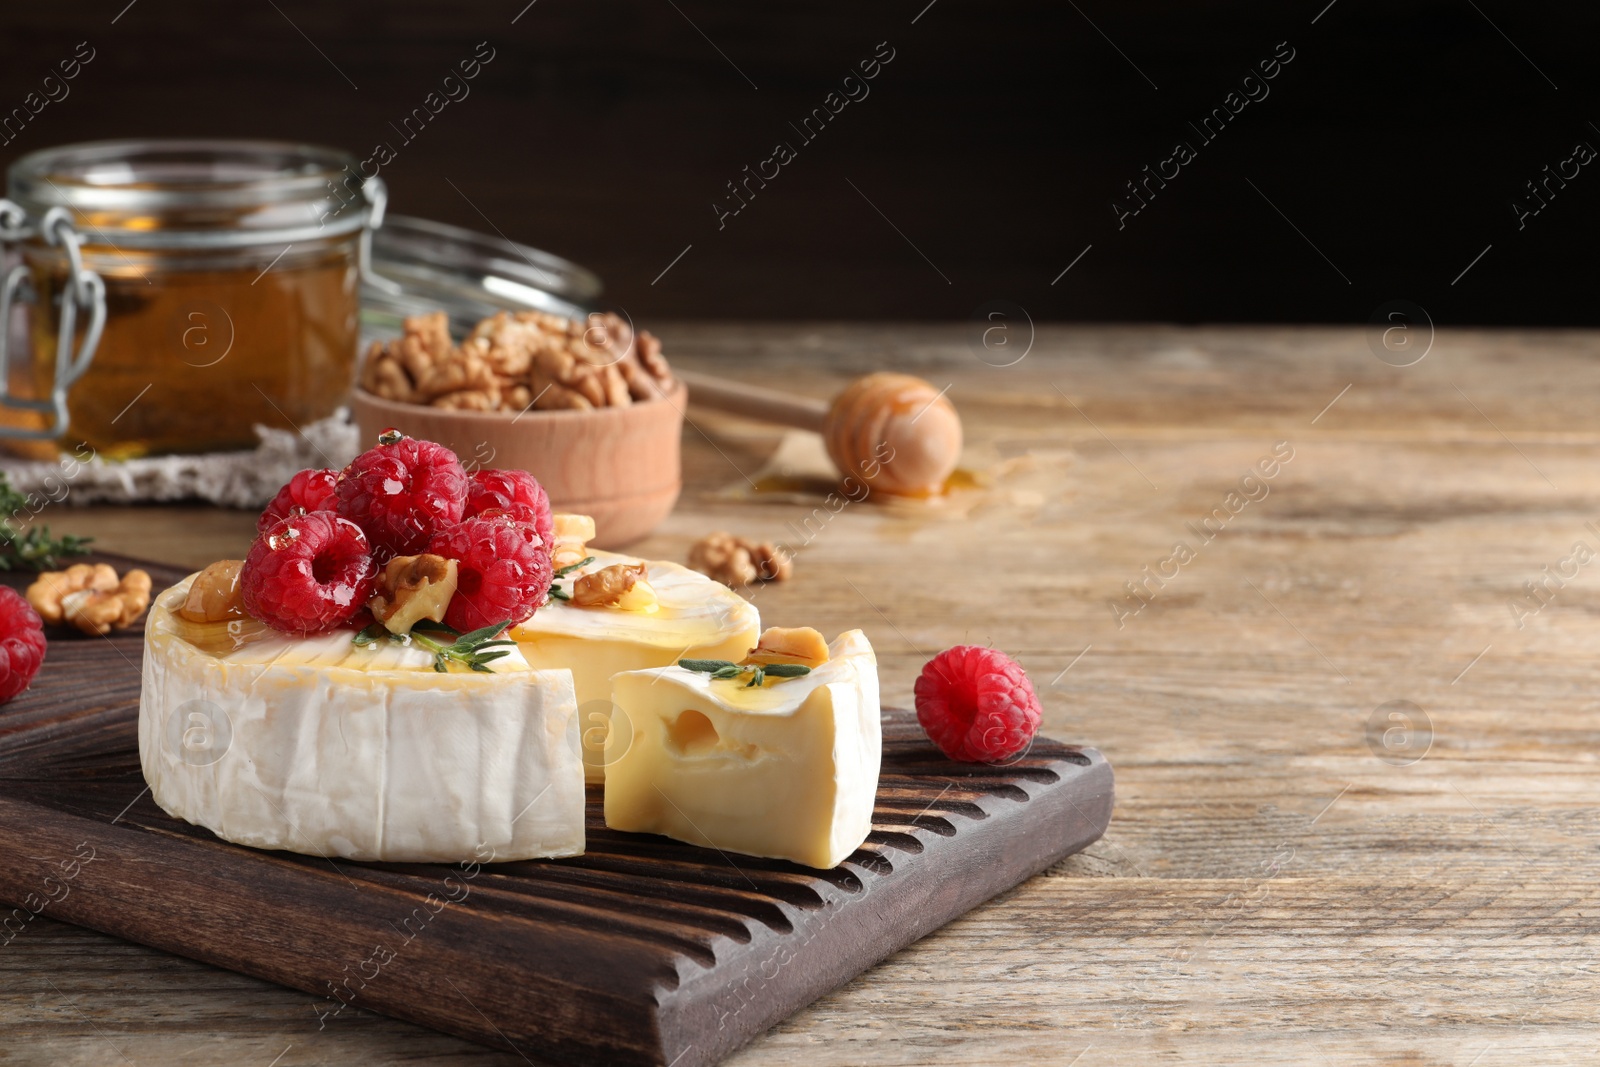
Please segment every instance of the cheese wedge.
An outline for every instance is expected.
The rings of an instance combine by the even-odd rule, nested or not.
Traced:
[[[418,647],[381,643],[356,648],[348,631],[304,639],[266,631],[253,621],[196,627],[177,616],[193,577],[157,597],[147,622],[139,727],[141,763],[153,797],[164,810],[241,845],[358,860],[408,862],[498,861],[579,855],[584,851],[584,778],[577,737],[576,702],[569,671],[531,669],[517,651],[493,664],[493,673],[434,671],[432,654]],[[229,624],[240,638],[228,640]]]
[[[876,659],[863,632],[849,630],[830,644],[830,660],[800,678],[768,679],[762,688],[746,688],[744,679],[719,680],[675,666],[620,674],[613,679],[614,717],[627,717],[634,743],[607,771],[604,806],[606,825],[612,829],[659,834],[722,851],[785,859],[817,868],[834,868],[860,846],[871,830],[881,756],[881,732]]]
[[[739,660],[757,643],[761,631],[756,607],[722,584],[698,572],[670,562],[648,560],[646,578],[659,604],[653,611],[633,611],[615,607],[577,607],[555,598],[510,633],[529,664],[536,669],[568,668],[572,671],[581,724],[584,764],[589,781],[603,782],[607,767],[632,745],[628,733],[611,731],[611,679],[619,672],[669,666],[682,657]],[[590,550],[596,561],[556,583],[569,593],[578,578],[611,565],[646,562],[627,555]]]

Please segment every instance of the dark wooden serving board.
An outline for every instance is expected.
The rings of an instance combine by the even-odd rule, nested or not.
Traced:
[[[535,1064],[707,1065],[899,949],[1102,836],[1114,801],[1112,769],[1097,752],[1040,739],[1023,759],[1004,769],[943,760],[904,710],[885,709],[883,765],[874,828],[869,841],[839,868],[825,872],[605,829],[597,792],[590,791],[587,855],[573,860],[507,863],[479,868],[339,862],[238,847],[163,813],[148,797],[138,762],[136,728],[142,633],[106,639],[53,634],[45,666],[30,691],[0,710],[0,900],[47,915],[308,992],[307,1027],[347,1025],[354,1008],[371,1009],[516,1052]],[[160,588],[182,576],[170,568],[145,564]]]

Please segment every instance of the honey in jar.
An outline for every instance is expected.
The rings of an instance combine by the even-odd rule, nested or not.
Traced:
[[[12,399],[32,405],[0,429],[14,448],[25,433],[35,454],[86,443],[107,458],[251,447],[256,423],[291,430],[334,413],[348,393],[357,359],[363,249],[371,226],[382,220],[381,184],[358,181],[354,158],[332,150],[263,142],[144,141],[99,143],[46,150],[20,159],[9,172],[10,198],[31,224],[7,290],[31,289],[31,358],[25,372],[13,366],[7,377]],[[103,327],[94,334],[95,298],[103,299]]]

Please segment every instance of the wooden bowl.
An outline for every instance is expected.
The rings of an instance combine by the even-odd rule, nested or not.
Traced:
[[[453,411],[385,400],[356,388],[351,401],[364,446],[372,444],[384,429],[392,427],[416,438],[436,441],[454,450],[469,470],[492,467],[526,469],[546,488],[554,510],[590,514],[596,521],[597,547],[616,548],[645,537],[671,512],[681,489],[680,439],[688,391],[679,381],[665,399],[590,410],[530,410],[521,414]]]

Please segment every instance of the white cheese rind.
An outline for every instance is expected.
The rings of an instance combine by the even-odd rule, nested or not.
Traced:
[[[494,673],[434,672],[426,652],[385,644],[369,651],[350,647],[348,634],[303,640],[274,636],[221,656],[202,650],[181,637],[173,613],[187,591],[188,581],[159,596],[148,619],[139,730],[141,763],[153,797],[164,810],[238,844],[355,860],[413,862],[495,861],[577,855],[584,851],[584,782],[577,737],[576,703],[568,671],[531,671],[518,654],[496,662]]]
[[[614,564],[647,563],[646,579],[661,603],[657,611],[637,612],[608,607],[577,607],[556,598],[511,631],[523,654],[534,669],[564,667],[572,670],[579,709],[586,771],[589,781],[603,782],[607,765],[630,743],[626,736],[611,734],[605,729],[611,713],[611,680],[616,673],[673,665],[680,657],[740,660],[759,642],[760,620],[756,607],[717,581],[688,568],[666,561],[644,561],[622,554],[594,551],[595,561],[557,584],[568,591],[581,576]]]
[[[676,666],[621,674],[613,679],[614,714],[629,721],[611,728],[632,733],[632,746],[608,770],[605,787],[605,824],[615,830],[656,833],[719,850],[789,860],[817,868],[835,867],[863,843],[871,829],[882,750],[876,658],[863,633],[850,630],[830,645],[830,661],[801,678],[771,682],[761,689],[743,688],[743,680],[718,680]]]

